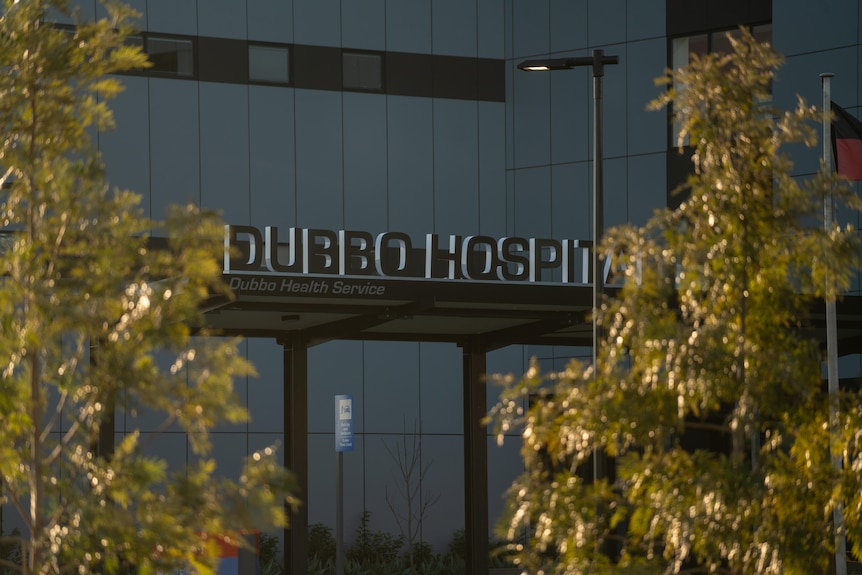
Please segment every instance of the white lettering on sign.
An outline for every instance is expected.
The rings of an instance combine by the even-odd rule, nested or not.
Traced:
[[[225,225],[225,248],[223,272],[227,274],[256,274],[257,278],[246,280],[231,278],[231,287],[245,291],[305,294],[377,296],[384,295],[385,287],[368,282],[311,280],[300,277],[328,275],[355,278],[367,277],[371,279],[400,278],[569,284],[588,285],[592,276],[591,259],[592,242],[580,240],[514,237],[496,238],[482,235],[467,236],[426,234],[424,246],[415,246],[407,234],[400,232],[384,232],[374,236],[368,232],[343,230],[337,231],[308,228],[289,228],[286,233],[279,233],[278,227],[268,226],[263,229],[244,225]],[[610,271],[609,259],[604,257],[603,273],[606,281]],[[259,276],[294,276],[270,281]]]

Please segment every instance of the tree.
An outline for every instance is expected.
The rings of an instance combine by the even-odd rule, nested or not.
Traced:
[[[384,447],[392,460],[398,466],[397,485],[394,493],[390,493],[387,486],[385,497],[388,506],[395,520],[403,540],[407,547],[408,568],[411,574],[415,571],[415,554],[423,523],[428,511],[439,499],[440,495],[429,491],[421,492],[431,462],[422,465],[420,440],[415,423],[412,438],[412,444],[408,446],[405,424],[403,439],[390,446],[384,442]]]
[[[524,472],[508,492],[509,512],[500,530],[510,538],[522,528],[529,529],[529,543],[519,550],[518,561],[529,573],[769,573],[802,574],[825,572],[834,551],[833,506],[845,502],[847,534],[859,554],[860,532],[860,398],[852,392],[841,395],[840,425],[830,444],[829,408],[821,373],[821,350],[806,319],[812,307],[847,290],[859,257],[858,233],[849,227],[823,230],[822,199],[830,191],[855,210],[860,203],[847,186],[822,173],[806,179],[791,177],[790,145],[815,145],[820,112],[799,100],[795,110],[775,110],[769,93],[782,57],[744,30],[729,53],[694,57],[689,67],[667,73],[668,90],[653,104],[657,108],[670,104],[681,128],[680,141],[693,145],[693,173],[685,185],[687,197],[676,211],[658,211],[645,227],[616,227],[604,241],[604,253],[613,252],[624,283],[618,294],[605,299],[597,316],[604,336],[599,342],[597,369],[573,361],[563,372],[543,375],[535,362],[519,384],[508,387],[490,416],[499,434],[522,425]],[[616,476],[593,481],[585,468],[596,451],[604,451],[616,461]],[[830,459],[830,447],[843,454],[844,468],[835,472]],[[719,439],[711,450],[692,438],[698,432]]]
[[[232,391],[233,378],[253,374],[253,367],[238,353],[237,340],[210,337],[202,323],[201,303],[213,294],[230,295],[220,280],[218,261],[222,231],[214,215],[190,206],[173,208],[164,223],[143,218],[138,194],[108,188],[103,165],[89,135],[112,126],[112,115],[105,102],[121,89],[115,73],[147,66],[146,57],[127,40],[133,13],[121,4],[105,1],[106,17],[72,27],[52,26],[49,16],[68,9],[66,0],[5,0],[0,25],[0,105],[2,185],[0,192],[0,225],[4,231],[0,267],[0,502],[25,526],[20,536],[0,540],[20,548],[20,562],[0,558],[0,566],[23,574],[113,572],[135,569],[142,573],[185,567],[207,572],[213,564],[204,551],[237,528],[286,524],[285,504],[294,505],[292,476],[277,464],[271,447],[253,455],[237,481],[216,478],[208,430],[219,421],[238,422],[247,418]],[[143,409],[186,431],[194,462],[170,475],[163,460],[147,453],[139,432],[129,433],[112,449],[98,443],[112,436],[115,404],[132,414]],[[167,237],[165,249],[151,249],[151,235]]]

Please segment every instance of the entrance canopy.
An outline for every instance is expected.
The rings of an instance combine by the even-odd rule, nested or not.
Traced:
[[[335,339],[460,342],[480,338],[488,351],[512,344],[544,344],[592,346],[592,335],[590,317],[592,294],[590,286],[540,283],[469,282],[454,280],[366,279],[346,278],[328,275],[277,276],[267,275],[226,275],[225,280],[234,288],[235,300],[214,299],[209,302],[206,323],[227,333],[255,337],[277,337],[287,331],[301,331],[310,345]]]
[[[388,233],[374,238],[361,232],[346,233],[321,230],[290,230],[290,244],[278,243],[274,227],[261,230],[247,226],[229,226],[226,231],[224,277],[234,297],[213,297],[205,304],[206,325],[228,335],[273,338],[283,346],[285,463],[296,475],[301,493],[308,493],[308,347],[338,339],[437,342],[454,342],[462,348],[463,366],[465,533],[467,573],[488,573],[487,453],[485,359],[488,351],[515,344],[592,346],[592,286],[586,281],[591,274],[584,262],[586,242],[507,238],[500,240],[478,236],[450,239],[447,247],[436,237],[428,236],[425,248],[414,248],[404,234]],[[837,304],[839,355],[859,353],[862,348],[862,296],[847,296]],[[285,533],[285,564],[290,572],[300,573],[306,570],[308,539],[308,508],[302,507],[291,516],[291,529]],[[801,329],[825,345],[825,304],[813,302]],[[619,290],[611,285],[604,290],[611,297]],[[560,281],[540,281],[550,276]]]
[[[591,306],[593,289],[588,285],[515,282],[466,282],[462,280],[362,279],[325,275],[276,276],[271,275],[225,275],[225,280],[233,289],[235,299],[213,298],[207,304],[206,323],[226,334],[250,337],[279,337],[286,332],[301,332],[309,346],[336,339],[451,342],[480,341],[487,351],[515,344],[592,346]],[[837,303],[839,355],[862,353],[862,296],[846,295]],[[825,305],[818,301],[811,304],[803,329],[825,346]],[[619,288],[608,286],[604,291],[611,297]]]

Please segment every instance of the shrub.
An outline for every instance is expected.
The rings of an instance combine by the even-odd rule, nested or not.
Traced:
[[[386,563],[395,563],[404,544],[404,539],[382,531],[375,531],[370,528],[371,511],[365,510],[362,514],[359,525],[357,529],[355,542],[347,551],[347,559],[366,565],[372,565]]]
[[[322,563],[335,558],[336,548],[336,542],[332,534],[332,530],[327,526],[322,523],[316,523],[309,526],[308,537],[308,555],[309,559],[316,558],[320,559]]]
[[[412,555],[412,565],[418,565],[432,562],[437,557],[429,543],[422,541],[416,541],[408,551],[409,554]],[[407,562],[409,565],[409,556]]]

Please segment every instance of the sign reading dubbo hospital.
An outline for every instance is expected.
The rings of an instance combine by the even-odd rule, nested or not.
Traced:
[[[223,270],[233,291],[245,294],[386,297],[391,280],[445,280],[479,282],[504,282],[587,285],[591,279],[590,252],[592,241],[515,237],[494,238],[484,235],[466,236],[427,234],[422,245],[403,232],[385,232],[374,235],[364,231],[331,230],[293,227],[283,230],[273,226],[262,228],[243,225],[225,225]]]

